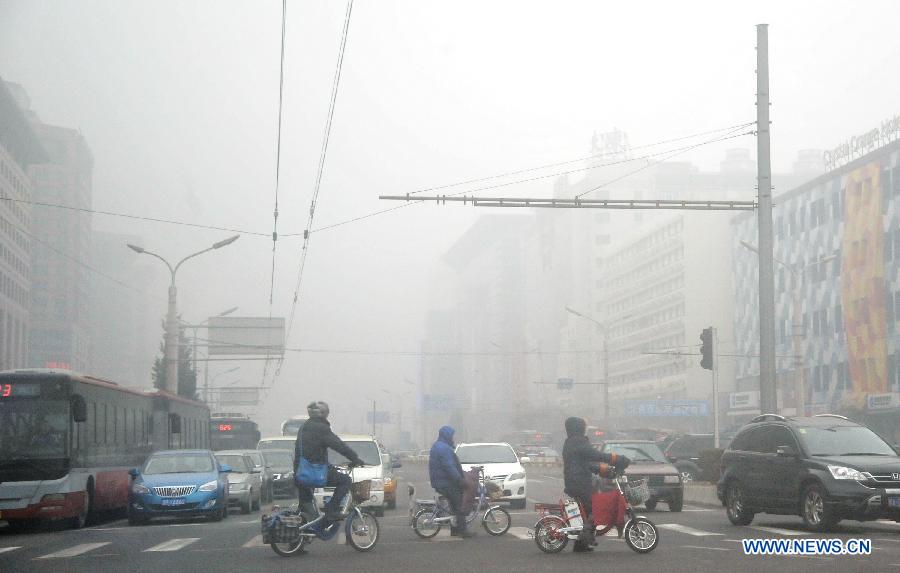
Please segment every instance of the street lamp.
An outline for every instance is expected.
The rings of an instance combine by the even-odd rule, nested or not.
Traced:
[[[792,302],[793,318],[792,333],[794,352],[795,399],[796,415],[803,415],[805,411],[805,372],[804,363],[805,349],[803,348],[805,340],[804,325],[801,316],[801,309],[802,303],[801,298],[804,287],[804,272],[807,268],[832,261],[837,258],[836,255],[830,255],[809,263],[792,265],[775,258],[773,260],[787,270],[793,276]],[[757,247],[741,239],[741,246],[759,255],[759,251]]]
[[[566,306],[565,310],[571,314],[585,319],[595,324],[602,330],[603,336],[602,350],[604,367],[603,378],[604,421],[604,424],[608,426],[610,422],[609,379],[608,325],[578,311]]]
[[[165,258],[142,247],[127,243],[128,248],[139,254],[151,255],[165,263],[171,274],[171,280],[168,293],[168,308],[166,320],[165,345],[166,385],[165,391],[178,395],[178,325],[176,307],[176,298],[177,292],[175,279],[178,270],[184,262],[207,252],[221,248],[230,244],[237,240],[241,235],[235,235],[213,244],[212,246],[182,258],[174,267]]]

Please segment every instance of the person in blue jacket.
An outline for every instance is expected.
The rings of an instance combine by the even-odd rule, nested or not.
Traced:
[[[451,526],[451,535],[466,538],[473,537],[472,533],[467,531],[465,515],[462,510],[462,500],[464,485],[464,474],[460,463],[455,451],[455,445],[453,439],[456,430],[449,426],[440,427],[438,438],[431,447],[429,455],[429,472],[431,485],[438,493],[446,498],[456,516],[456,526]]]

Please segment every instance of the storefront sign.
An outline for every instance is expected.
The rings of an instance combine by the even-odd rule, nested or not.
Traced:
[[[734,410],[739,409],[759,408],[759,391],[747,391],[743,392],[735,392],[729,394],[729,407]]]
[[[659,400],[637,401],[628,399],[625,403],[626,414],[630,416],[653,417],[675,417],[708,416],[709,412],[708,402],[700,400],[683,400],[677,401]]]
[[[882,410],[900,407],[900,393],[885,393],[881,394],[871,394],[867,395],[867,410]]]
[[[824,162],[826,172],[848,163],[852,160],[900,138],[900,114],[892,118],[882,121],[880,126],[871,129],[863,133],[852,136],[851,138],[832,149],[824,152]]]

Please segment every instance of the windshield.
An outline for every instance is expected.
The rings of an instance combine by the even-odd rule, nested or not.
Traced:
[[[518,462],[515,452],[508,445],[502,444],[496,445],[460,445],[456,452],[461,463],[468,464],[499,463],[514,463]]]
[[[243,455],[215,455],[220,465],[229,465],[231,468],[233,473],[246,473],[250,470]]]
[[[69,407],[67,401],[28,399],[15,399],[8,401],[0,401],[0,462],[21,459],[44,459],[63,458],[67,456],[68,447]]]
[[[175,455],[170,454],[164,455],[151,456],[146,462],[142,473],[146,475],[168,474],[181,473],[208,473],[214,471],[213,461],[210,456],[201,454],[185,454]]]
[[[263,455],[267,465],[273,468],[292,468],[293,462],[293,456],[291,452],[280,450],[270,450],[263,452]]]
[[[666,463],[667,461],[659,447],[652,443],[640,443],[636,444],[616,443],[608,443],[603,446],[603,453],[614,453],[625,456],[633,462],[637,461]]]
[[[370,466],[381,465],[380,453],[374,441],[344,441],[362,459],[365,464]],[[349,461],[343,456],[335,451],[328,449],[328,460],[330,464],[337,465],[345,465]]]
[[[798,433],[803,444],[809,454],[813,456],[869,455],[876,456],[893,456],[897,455],[885,441],[868,428],[861,426],[813,426],[798,428]]]

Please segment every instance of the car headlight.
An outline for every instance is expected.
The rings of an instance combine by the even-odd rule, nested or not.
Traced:
[[[524,472],[517,472],[519,473],[515,473],[508,476],[507,481],[514,481],[521,480],[525,479],[526,475]]]
[[[231,483],[229,484],[230,488],[231,489],[235,491],[242,491],[248,489],[249,485],[248,483],[244,482],[240,483]]]
[[[382,479],[372,479],[371,482],[371,489],[379,490],[383,490],[384,488],[384,480]]]
[[[681,482],[681,478],[680,475],[665,475],[664,478],[664,483],[667,484],[676,484]]]
[[[214,480],[201,485],[198,489],[199,491],[204,492],[208,492],[215,491],[218,486],[218,481]]]
[[[135,494],[142,495],[149,494],[150,490],[147,487],[140,483],[135,483],[132,487],[132,492]]]
[[[871,478],[870,474],[851,468],[840,466],[827,465],[828,469],[834,479],[854,480],[861,481],[866,480]]]

